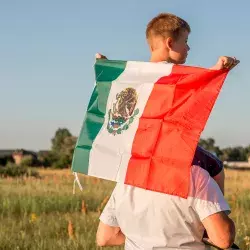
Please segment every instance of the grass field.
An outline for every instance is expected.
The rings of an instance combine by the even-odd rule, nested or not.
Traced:
[[[114,186],[114,183],[89,177],[81,176],[81,181],[84,187],[83,193],[76,186],[76,194],[72,195],[73,183],[73,177],[70,170],[38,170],[42,178],[38,179],[32,178],[14,179],[10,178],[0,179],[0,218],[1,222],[0,237],[0,249],[9,250],[28,250],[26,249],[38,250],[42,249],[49,250],[101,249],[95,246],[95,236],[99,215]],[[233,170],[226,170],[226,196],[233,211],[231,215],[235,222],[237,227],[237,234],[236,243],[243,249],[250,249],[250,172],[241,172]],[[104,248],[107,249],[123,249],[118,247],[114,248]]]

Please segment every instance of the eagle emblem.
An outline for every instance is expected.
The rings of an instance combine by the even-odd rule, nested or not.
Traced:
[[[116,101],[112,104],[112,108],[108,110],[108,121],[107,128],[108,132],[114,135],[123,133],[122,132],[122,131],[127,130],[132,122],[133,122],[135,117],[139,114],[139,108],[135,109],[137,102],[138,96],[136,90],[133,88],[126,88],[116,95]]]

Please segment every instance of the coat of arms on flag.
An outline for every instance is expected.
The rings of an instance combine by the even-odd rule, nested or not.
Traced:
[[[159,63],[123,61],[97,60],[95,66],[96,84],[89,102],[83,124],[74,153],[72,167],[73,171],[109,180],[120,182],[142,188],[180,196],[186,198],[188,194],[190,170],[192,161],[199,139],[228,72],[224,70],[210,70],[202,68],[176,65],[165,63]]]
[[[133,88],[126,88],[116,95],[116,100],[114,104],[113,102],[112,108],[109,109],[108,114],[108,121],[107,128],[108,132],[109,132],[114,135],[119,134],[121,134],[123,130],[127,130],[134,119],[139,112],[139,109],[135,109],[137,102],[137,98],[138,98],[136,90]]]

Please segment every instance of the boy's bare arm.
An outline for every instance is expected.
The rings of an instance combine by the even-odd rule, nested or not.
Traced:
[[[215,70],[226,69],[231,70],[241,62],[234,57],[222,56],[220,56],[216,64],[212,67],[209,69]],[[95,58],[98,59],[107,59],[107,57],[99,53],[96,53]]]
[[[123,245],[125,242],[125,237],[120,228],[118,227],[114,227],[107,225],[100,221],[97,232],[96,237],[96,241],[98,246],[114,246]]]
[[[220,57],[219,58],[217,62],[214,66],[209,69],[214,70],[226,69],[231,70],[241,62],[234,57],[222,56]]]

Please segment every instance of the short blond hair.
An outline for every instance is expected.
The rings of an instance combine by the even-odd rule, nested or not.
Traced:
[[[189,32],[190,34],[191,30],[191,29],[189,25],[186,21],[179,17],[173,14],[169,13],[162,13],[155,17],[148,23],[146,31],[146,37],[149,43],[151,44],[152,40],[152,38],[159,36],[163,38],[171,37],[174,39],[178,39],[180,35],[181,31],[185,30]]]

